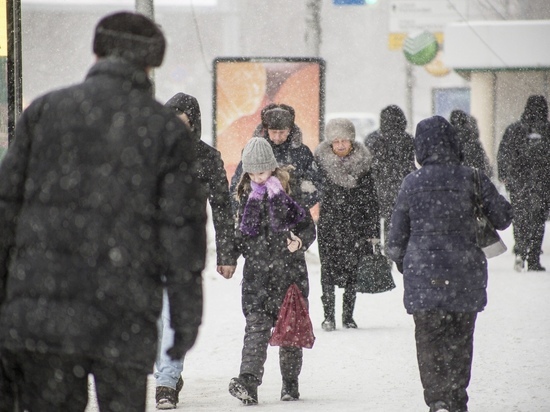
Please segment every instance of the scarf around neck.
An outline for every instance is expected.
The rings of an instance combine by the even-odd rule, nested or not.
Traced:
[[[294,227],[305,218],[306,214],[303,208],[290,197],[284,190],[279,180],[275,176],[270,176],[264,184],[260,185],[250,181],[252,190],[249,195],[245,205],[240,226],[242,233],[248,236],[256,236],[260,234],[261,220],[261,205],[267,192],[267,203],[269,214],[269,223],[272,230],[277,233],[287,231]]]

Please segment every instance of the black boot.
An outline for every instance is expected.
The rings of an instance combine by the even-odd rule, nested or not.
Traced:
[[[333,285],[323,285],[322,289],[324,294],[321,297],[322,302],[325,316],[325,318],[321,325],[323,330],[328,331],[333,331],[336,329],[335,324],[335,293]]]
[[[530,271],[546,271],[545,267],[542,266],[540,262],[540,252],[534,253],[530,251],[527,257],[527,270]]]
[[[281,394],[281,401],[295,401],[299,400],[300,395],[298,385],[298,379],[283,379]]]
[[[243,405],[254,405],[258,404],[258,398],[257,393],[258,381],[253,375],[247,374],[242,374],[238,376],[240,377],[232,378],[229,384],[229,391],[231,395],[242,401]]]
[[[353,315],[356,298],[356,292],[354,286],[346,286],[345,291],[343,295],[343,310],[342,321],[344,328],[350,328],[357,329],[357,324],[353,319]]]

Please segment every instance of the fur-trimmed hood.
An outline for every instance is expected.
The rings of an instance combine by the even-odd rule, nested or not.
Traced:
[[[352,143],[353,148],[349,155],[344,158],[338,157],[332,150],[331,144],[327,141],[321,142],[315,151],[315,158],[318,164],[325,172],[330,181],[335,184],[347,188],[352,188],[356,187],[361,177],[370,170],[372,163],[372,156],[369,150],[363,143],[356,141]]]

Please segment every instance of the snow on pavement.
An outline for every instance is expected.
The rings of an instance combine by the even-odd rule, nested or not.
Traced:
[[[320,326],[323,316],[320,281],[320,268],[316,242],[307,254],[310,283],[310,308],[316,339],[313,349],[305,349],[300,384],[301,399],[297,402],[280,402],[281,381],[278,363],[278,347],[269,347],[263,384],[258,388],[259,405],[249,407],[265,411],[321,412],[338,410],[353,411],[386,412],[396,410],[410,412],[429,410],[424,403],[417,367],[412,316],[406,314],[402,303],[403,285],[401,275],[394,269],[393,275],[397,286],[393,291],[377,295],[358,294],[354,317],[360,328],[356,330],[343,329],[340,322],[341,316],[342,290],[337,294],[337,331],[325,333]],[[469,393],[470,397],[469,412],[550,412],[550,235],[545,238],[541,262],[549,271],[518,273],[513,270],[512,229],[500,233],[510,250],[505,254],[489,261],[488,306],[478,317],[474,341],[474,360]],[[227,392],[229,380],[238,374],[245,323],[240,304],[240,284],[242,277],[242,259],[232,280],[225,280],[216,273],[213,234],[210,227],[209,257],[204,276],[205,298],[205,312],[198,340],[187,356],[183,376],[185,383],[177,410],[202,412],[243,411],[245,407]],[[155,411],[154,380],[151,376],[148,392],[147,411]],[[87,412],[98,411],[97,404],[92,396]]]

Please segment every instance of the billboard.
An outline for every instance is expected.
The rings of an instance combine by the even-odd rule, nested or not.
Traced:
[[[241,152],[246,143],[252,136],[257,126],[261,123],[260,114],[262,108],[271,103],[286,104],[292,106],[297,114],[295,122],[300,128],[303,135],[303,142],[313,151],[318,144],[323,133],[325,61],[318,58],[295,58],[261,57],[259,58],[218,58],[214,59],[213,94],[213,141],[215,146],[221,153],[229,180],[233,175],[240,160]]]

